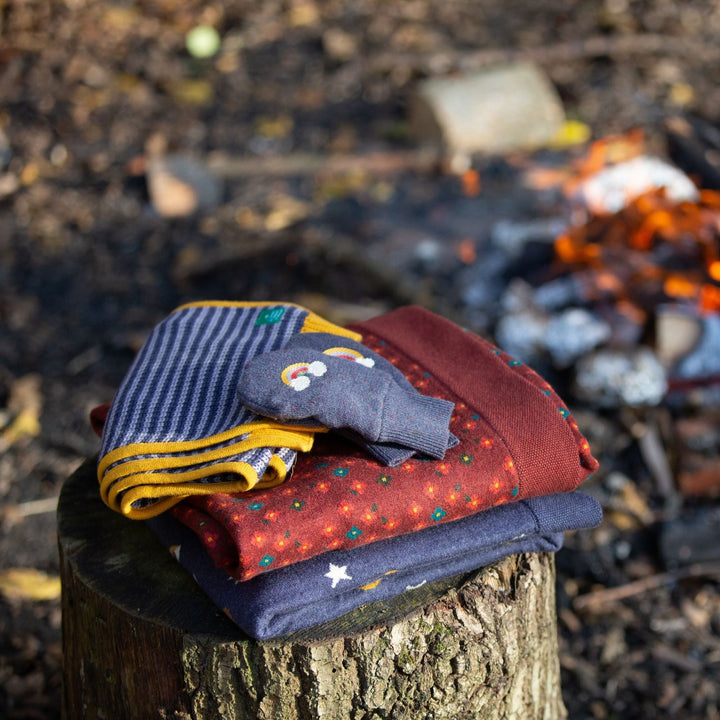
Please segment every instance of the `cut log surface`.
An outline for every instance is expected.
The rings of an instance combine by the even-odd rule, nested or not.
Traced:
[[[408,593],[392,601],[365,606],[339,620],[288,637],[262,642],[247,637],[205,597],[201,590],[142,523],[126,519],[106,508],[99,498],[93,462],[88,461],[65,483],[58,507],[59,548],[61,557],[64,671],[63,716],[66,720],[93,718],[138,720],[161,718],[179,720],[277,720],[484,719],[560,720],[567,717],[561,696],[557,640],[554,557],[543,554],[516,555],[473,573]]]

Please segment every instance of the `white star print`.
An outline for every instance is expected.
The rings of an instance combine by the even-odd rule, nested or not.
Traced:
[[[353,578],[346,573],[347,566],[338,566],[330,563],[329,570],[324,576],[330,578],[332,581],[332,588],[335,588],[340,580],[350,580]]]

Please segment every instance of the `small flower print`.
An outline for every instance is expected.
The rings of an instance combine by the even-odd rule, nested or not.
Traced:
[[[491,482],[490,487],[490,491],[494,493],[498,493],[501,489],[502,485],[500,481],[496,476]]]
[[[297,511],[301,511],[307,502],[295,499],[290,505],[290,508]]]
[[[473,455],[465,453],[460,457],[460,461],[465,464],[467,465],[471,465],[473,461]]]
[[[511,367],[517,367],[523,364],[522,363],[522,362],[516,359],[513,359],[509,360],[508,365]]]
[[[568,409],[563,407],[559,407],[558,409],[562,417],[565,418],[569,415],[569,411]]]
[[[330,487],[330,483],[324,481],[319,483],[314,487],[314,488],[316,492],[327,493]]]
[[[424,492],[428,497],[432,498],[436,496],[437,488],[436,486],[431,483],[429,483],[426,487],[424,491]]]
[[[272,556],[266,554],[263,557],[259,562],[260,567],[267,567],[273,562],[275,558]]]
[[[342,467],[338,467],[333,471],[333,475],[340,477],[344,477],[348,475],[349,471],[349,468]]]
[[[514,461],[509,457],[507,457],[504,462],[503,466],[507,471],[514,472],[515,468]]]
[[[260,547],[264,544],[265,540],[265,536],[260,533],[254,533],[251,539],[251,543],[256,546]]]
[[[465,500],[467,504],[474,508],[481,504],[481,502],[480,498],[476,497],[470,497],[470,496],[466,494],[465,496]]]
[[[373,522],[375,519],[375,515],[371,509],[368,509],[363,512],[363,520],[368,523]]]
[[[493,439],[491,438],[486,437],[482,436],[480,440],[479,444],[481,448],[487,449],[491,449],[493,446]]]
[[[362,533],[362,532],[358,527],[354,526],[346,533],[347,537],[351,539],[355,539],[359,537]]]
[[[386,487],[390,484],[392,480],[391,476],[390,476],[386,474],[382,474],[377,478],[376,482],[381,485]]]
[[[267,512],[266,512],[264,516],[264,520],[268,522],[268,523],[273,522],[278,520],[279,513],[277,511],[271,510]]]
[[[359,495],[363,493],[365,489],[365,484],[359,481],[353,483],[350,487],[350,491],[354,494]]]
[[[346,501],[342,501],[338,507],[338,511],[341,515],[348,516],[352,514],[354,508],[352,504]]]
[[[323,469],[329,466],[330,463],[328,462],[319,462],[321,463],[317,463],[315,466],[316,469]]]
[[[436,521],[440,521],[446,515],[446,511],[444,511],[441,507],[437,507],[434,512],[430,516],[432,520]]]
[[[255,511],[259,510],[263,507],[263,503],[259,502],[254,502],[247,506],[249,510],[251,510]]]
[[[519,491],[519,487],[517,484],[511,491],[511,495],[515,497],[518,493]]]

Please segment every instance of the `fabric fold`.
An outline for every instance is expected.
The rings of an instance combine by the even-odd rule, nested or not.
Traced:
[[[527,552],[554,552],[562,546],[564,532],[598,526],[602,517],[601,505],[593,498],[578,491],[529,499],[498,507],[461,519],[411,534],[377,541],[358,548],[324,553],[313,558],[239,582],[214,565],[197,536],[186,527],[167,514],[148,521],[149,526],[216,605],[250,636],[260,639],[268,639],[291,633],[334,619],[367,604],[391,598],[409,590],[482,567],[512,554]]]
[[[101,498],[109,507],[133,519],[145,519],[171,507],[188,495],[209,495],[221,492],[239,492],[282,484],[295,461],[297,452],[306,452],[312,447],[315,435],[325,429],[316,427],[290,426],[261,417],[239,404],[236,395],[237,380],[245,364],[254,356],[282,348],[292,336],[304,332],[327,332],[357,340],[361,335],[335,325],[297,305],[285,303],[223,302],[197,302],[181,306],[155,327],[137,355],[116,394],[104,424],[98,469]]]
[[[460,442],[446,451],[442,460],[414,457],[395,467],[387,468],[333,432],[317,437],[311,453],[299,454],[291,477],[280,487],[234,495],[193,496],[171,509],[173,516],[195,532],[216,564],[236,579],[245,580],[332,550],[349,549],[466,517],[496,506],[528,498],[574,490],[597,468],[597,462],[566,405],[540,376],[487,341],[422,308],[410,306],[350,327],[362,335],[363,343],[395,366],[420,393],[455,403],[449,430]]]

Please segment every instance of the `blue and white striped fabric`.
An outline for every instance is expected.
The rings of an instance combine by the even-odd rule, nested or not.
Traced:
[[[237,398],[237,384],[244,365],[255,355],[280,349],[297,333],[323,331],[354,338],[360,336],[330,323],[302,307],[291,304],[208,302],[181,306],[153,329],[131,366],[114,399],[104,429],[98,471],[102,499],[112,508],[138,520],[156,515],[190,494],[244,491],[256,486],[267,487],[282,482],[294,461],[297,451],[309,451],[318,427],[289,426],[259,416],[241,405]]]

